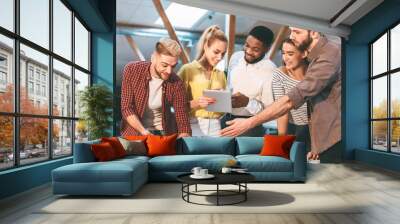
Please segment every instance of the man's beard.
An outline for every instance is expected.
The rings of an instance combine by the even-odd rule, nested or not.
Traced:
[[[163,79],[160,72],[158,71],[156,66],[154,66],[154,76],[155,74],[156,78],[161,79],[163,80]]]
[[[247,57],[244,57],[245,61],[249,64],[254,64],[262,60],[262,58],[263,60],[266,54],[264,52],[260,57],[253,60],[254,61],[249,61],[245,58]]]
[[[307,39],[304,41],[298,44],[300,45],[298,47],[300,51],[307,51],[312,42],[312,37],[311,39],[310,34],[308,31]]]

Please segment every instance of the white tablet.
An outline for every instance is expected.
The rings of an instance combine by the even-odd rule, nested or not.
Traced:
[[[212,112],[220,112],[231,113],[232,111],[231,96],[231,92],[228,90],[203,90],[203,94],[204,96],[216,99],[216,102],[207,106],[205,110]]]

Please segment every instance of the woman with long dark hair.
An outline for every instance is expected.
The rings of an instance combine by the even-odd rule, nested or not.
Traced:
[[[307,52],[296,47],[292,40],[286,38],[282,45],[282,52],[283,66],[274,70],[272,85],[274,99],[275,101],[285,95],[298,83],[303,80],[308,66],[307,58]],[[305,103],[297,109],[293,109],[288,113],[277,119],[278,131],[279,135],[293,134],[296,135],[296,141],[301,141],[306,143],[307,150],[310,150],[310,137],[308,125],[307,103]]]

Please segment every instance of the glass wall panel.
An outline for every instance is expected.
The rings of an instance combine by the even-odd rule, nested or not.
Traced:
[[[0,166],[0,170],[12,167],[14,164],[14,142],[13,140],[14,136],[14,132],[13,117],[9,116],[2,116],[0,115]]]
[[[53,115],[57,116],[68,117],[72,117],[72,76],[71,74],[72,70],[71,66],[65,64],[55,59],[53,61],[53,92],[52,90],[53,98]]]
[[[4,36],[0,34],[0,112],[14,112],[14,76],[13,67],[14,63],[13,44],[13,40]]]
[[[48,56],[25,45],[21,44],[20,59],[20,107],[21,113],[27,114],[44,115],[48,114],[49,99],[48,88],[49,84],[48,80],[49,72],[48,66],[49,58]]]
[[[88,70],[89,70],[89,33],[87,30],[77,18],[75,18],[75,63]]]
[[[391,76],[391,89],[390,87],[391,95],[391,117],[394,118],[400,118],[400,76],[400,72],[397,73],[389,75]]]
[[[75,143],[79,142],[83,142],[88,140],[88,130],[86,122],[83,120],[78,120],[80,121],[75,121]]]
[[[48,143],[48,119],[41,118],[21,117],[20,120],[20,137],[19,135],[20,141],[20,164],[25,164],[38,162],[43,160],[47,160],[49,158]]]
[[[75,101],[75,117],[80,117],[81,113],[80,100],[80,96],[81,92],[85,89],[85,87],[89,86],[89,75],[77,69],[75,69],[75,95],[74,93]]]
[[[372,133],[373,149],[379,150],[382,151],[386,151],[388,150],[387,141],[388,140],[387,137],[387,121],[373,121],[372,124]]]
[[[14,16],[14,0],[1,0],[0,3],[0,26],[7,29],[11,31],[14,31],[14,24],[13,20]]]
[[[66,120],[56,119],[58,120],[53,120],[53,133],[52,137],[53,145],[53,156],[54,158],[59,157],[70,155],[72,155],[72,121],[70,120]]]
[[[66,59],[71,60],[72,36],[72,12],[59,0],[53,0],[53,51]]]
[[[49,0],[20,0],[20,32],[22,36],[31,41],[47,49],[49,48]]]
[[[390,53],[391,57],[391,69],[395,69],[400,67],[400,24],[391,30],[391,40],[390,38],[391,44],[391,49]]]
[[[387,71],[387,34],[385,34],[376,41],[372,46],[373,53],[372,58],[372,64],[373,64],[372,68],[373,73],[371,74],[374,76],[382,73]]]
[[[372,109],[373,115],[372,113],[372,118],[376,119],[377,118],[386,118],[388,117],[387,112],[387,77],[385,76],[373,80],[372,87],[373,85],[372,96],[372,103],[373,107]]]
[[[392,121],[391,122],[391,152],[400,153],[400,120],[394,120]]]

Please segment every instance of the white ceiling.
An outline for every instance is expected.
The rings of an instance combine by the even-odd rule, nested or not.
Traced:
[[[226,2],[233,2],[242,4],[244,3],[251,6],[264,8],[267,9],[272,9],[293,14],[311,17],[312,18],[327,20],[331,19],[334,15],[342,9],[345,5],[352,0],[300,0],[302,1],[296,0],[253,0],[249,1],[237,0],[229,0]]]
[[[117,0],[117,22],[126,22],[144,25],[154,25],[154,23],[159,17],[157,12],[151,0]]]
[[[117,0],[117,23],[126,23],[145,26],[149,26],[163,28],[163,26],[155,24],[155,21],[159,18],[158,13],[155,8],[153,4],[152,0]],[[237,16],[236,27],[236,33],[244,35],[249,32],[249,31],[255,24],[259,25],[263,24],[268,26],[271,30],[276,31],[279,29],[280,25],[263,21],[260,21],[256,19],[243,16]],[[227,14],[216,12],[210,12],[197,23],[195,24],[194,28],[190,29],[192,31],[196,31],[200,32],[210,26],[215,24],[219,25],[223,29],[225,29],[225,15]],[[162,0],[163,7],[166,9],[172,1]],[[209,14],[212,18],[210,20],[208,17]]]
[[[336,27],[329,22],[340,10],[348,4],[351,0],[161,0],[165,9],[173,2],[206,9],[213,11],[201,19],[193,28],[185,31],[200,32],[209,26],[216,24],[225,30],[225,15],[228,14],[236,15],[236,35],[246,35],[252,27],[259,25],[263,25],[268,27],[276,33],[282,25],[296,26],[316,30],[328,34],[346,37],[350,32],[350,26],[367,13],[382,2],[384,0],[357,0],[353,5],[353,10],[348,10],[347,14]],[[159,17],[152,0],[117,0],[117,23],[126,23],[144,27],[157,27],[163,30],[163,26],[154,24]],[[117,34],[117,69],[120,73],[124,65],[130,61],[138,59],[129,46],[124,36]],[[149,58],[158,37],[148,37],[134,36],[134,38],[145,57]],[[129,28],[119,26],[124,29],[129,30]],[[211,18],[207,17],[211,14]]]

